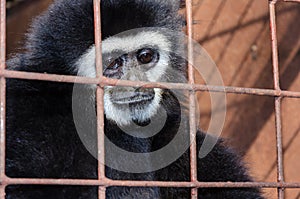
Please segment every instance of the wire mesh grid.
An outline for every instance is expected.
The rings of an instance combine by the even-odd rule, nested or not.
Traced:
[[[293,2],[300,3],[300,0],[269,0],[269,6],[272,52],[274,89],[264,89],[222,86],[218,86],[195,84],[193,67],[190,64],[188,69],[189,79],[189,84],[157,82],[156,83],[142,82],[123,81],[106,78],[102,74],[101,33],[100,0],[94,0],[95,35],[96,57],[97,78],[93,78],[50,74],[44,74],[14,71],[5,70],[6,46],[6,0],[0,0],[0,102],[0,195],[1,199],[5,199],[5,187],[8,185],[18,184],[45,185],[74,185],[99,186],[99,199],[104,199],[106,188],[112,186],[161,187],[181,187],[192,188],[191,195],[192,199],[198,199],[197,188],[220,187],[225,187],[229,188],[238,187],[244,188],[249,187],[272,188],[277,188],[278,192],[278,199],[284,199],[284,188],[300,188],[300,182],[285,182],[284,179],[281,114],[281,103],[283,98],[300,98],[300,92],[281,90],[280,86],[278,53],[276,27],[276,3],[280,1],[285,2]],[[195,141],[191,139],[190,156],[191,182],[185,182],[140,181],[129,181],[111,180],[105,177],[105,166],[100,162],[104,162],[105,154],[103,153],[104,149],[104,110],[103,104],[104,86],[113,86],[117,84],[121,86],[127,86],[153,88],[160,88],[167,87],[173,89],[190,90],[190,120],[191,138],[194,138],[196,133],[195,108],[195,92],[223,92],[237,94],[265,96],[270,96],[274,97],[275,103],[275,116],[276,134],[277,142],[276,146],[277,150],[277,182],[201,182],[197,180],[197,154]],[[5,139],[6,97],[6,78],[11,78],[60,82],[90,84],[98,84],[96,97],[97,105],[98,159],[98,180],[80,179],[36,179],[28,178],[24,179],[18,178],[9,178],[5,173]],[[185,0],[186,13],[187,23],[187,33],[189,37],[189,49],[188,47],[189,59],[193,56],[191,43],[193,36],[193,14],[192,12],[193,0]]]

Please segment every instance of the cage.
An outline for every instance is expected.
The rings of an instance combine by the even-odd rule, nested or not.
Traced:
[[[1,86],[0,92],[1,106],[1,127],[0,158],[1,198],[5,198],[5,186],[12,184],[65,185],[92,185],[99,186],[99,198],[105,198],[105,188],[111,186],[148,186],[171,187],[192,187],[191,198],[197,198],[197,187],[262,187],[265,193],[266,198],[282,198],[298,199],[300,192],[300,175],[297,170],[300,166],[297,158],[299,133],[299,122],[297,110],[300,105],[299,101],[300,95],[299,87],[300,81],[299,71],[300,59],[299,53],[300,41],[300,29],[297,25],[297,20],[300,16],[300,0],[244,0],[240,1],[232,0],[218,0],[214,1],[204,0],[185,0],[182,12],[186,14],[187,24],[186,33],[197,41],[209,52],[222,74],[225,86],[221,88],[213,85],[205,85],[199,74],[194,74],[193,68],[189,67],[189,84],[176,85],[177,88],[195,91],[200,104],[201,116],[200,125],[201,129],[207,129],[211,115],[210,102],[208,92],[225,92],[228,100],[227,107],[227,114],[223,134],[231,145],[243,152],[256,181],[251,183],[238,182],[206,183],[197,181],[196,162],[197,152],[194,145],[191,146],[191,182],[170,182],[114,181],[107,179],[104,174],[104,167],[99,164],[99,180],[53,179],[28,179],[8,178],[5,174],[5,92],[6,78],[12,78],[69,82],[96,83],[100,85],[111,85],[115,83],[106,78],[95,79],[56,75],[30,73],[5,70],[6,51],[11,52],[13,48],[10,48],[12,38],[19,30],[10,29],[10,25],[16,27],[12,18],[21,15],[21,11],[11,12],[6,18],[6,0],[1,0],[1,15],[0,66]],[[101,52],[101,36],[100,0],[95,0],[94,10],[95,10],[96,44],[98,52]],[[26,1],[27,7],[22,1],[23,9],[31,9],[39,4],[41,8],[37,12],[46,8],[51,1],[32,1],[31,5]],[[98,125],[98,144],[99,148],[103,147],[103,120],[99,116]],[[103,91],[99,86],[97,93],[98,115],[103,115],[103,105],[101,101],[103,97]],[[195,134],[197,122],[191,114],[191,134]],[[97,59],[98,74],[102,74],[100,56]],[[124,81],[119,84],[129,86],[134,83]],[[193,99],[194,92],[191,92],[191,108],[194,104]],[[104,156],[100,154],[98,159],[103,160]],[[6,26],[8,30],[6,36]]]

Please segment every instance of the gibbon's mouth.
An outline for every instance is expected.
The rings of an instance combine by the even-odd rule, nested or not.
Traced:
[[[114,121],[119,125],[122,126],[130,125],[132,121],[137,124],[148,124],[151,119],[157,112],[160,106],[160,102],[162,98],[162,90],[157,88],[143,88],[121,87],[108,87],[105,92],[104,99],[104,106],[105,112],[107,119]]]
[[[119,91],[112,94],[111,93],[111,98],[110,98],[112,103],[118,105],[129,105],[130,107],[143,106],[147,105],[148,104],[154,99],[155,95],[155,93],[153,89],[141,89],[139,88],[133,91]]]

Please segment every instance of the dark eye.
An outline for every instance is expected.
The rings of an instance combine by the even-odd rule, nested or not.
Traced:
[[[143,49],[139,51],[137,57],[138,61],[143,64],[147,64],[153,61],[153,60],[155,56],[155,52],[153,50],[149,49]]]
[[[110,63],[105,69],[103,73],[105,77],[106,76],[107,77],[120,78],[122,74],[122,68],[124,64],[124,61],[121,57],[111,62]]]
[[[123,61],[119,58],[115,60],[109,64],[107,68],[110,69],[117,69],[119,67],[123,66]]]

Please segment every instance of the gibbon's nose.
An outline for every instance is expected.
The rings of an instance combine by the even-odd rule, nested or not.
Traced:
[[[138,89],[134,89],[136,90],[134,91],[136,95],[142,95],[140,96],[145,95],[154,95],[155,93],[153,88],[136,88]]]
[[[150,88],[144,88],[124,87],[114,87],[112,89],[110,97],[112,102],[118,104],[132,104],[144,102],[153,100],[155,95],[154,89]],[[146,74],[138,69],[139,68],[131,67],[130,69],[125,72],[121,79],[125,80],[136,81],[148,81]]]
[[[125,80],[136,81],[148,81],[148,79],[145,73],[134,67],[129,67],[129,68],[121,79]]]

